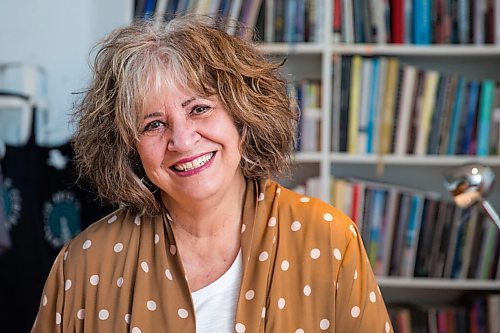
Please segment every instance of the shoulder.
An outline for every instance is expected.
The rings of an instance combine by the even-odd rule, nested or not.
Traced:
[[[279,213],[292,219],[291,223],[296,227],[300,224],[301,227],[308,229],[323,238],[329,235],[333,242],[348,242],[357,236],[358,231],[353,221],[343,212],[329,204],[317,198],[303,195],[276,184],[279,195]]]
[[[131,214],[130,211],[124,208],[120,208],[92,224],[71,240],[66,246],[67,250],[64,256],[66,262],[65,265],[79,265],[88,260],[101,260],[103,253],[108,253],[117,244],[121,242],[125,239],[130,239],[130,235],[134,233],[134,227],[137,228],[141,223],[141,219],[135,215]]]

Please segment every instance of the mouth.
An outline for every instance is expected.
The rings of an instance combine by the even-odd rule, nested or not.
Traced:
[[[216,152],[214,151],[200,156],[190,161],[186,162],[178,163],[171,166],[170,169],[177,172],[185,172],[190,171],[201,168],[211,161],[213,157],[214,157]]]

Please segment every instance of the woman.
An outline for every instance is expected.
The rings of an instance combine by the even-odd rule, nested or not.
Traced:
[[[101,197],[123,207],[90,227],[62,248],[47,281],[33,332],[268,332],[388,332],[392,330],[386,309],[355,226],[345,215],[319,200],[301,196],[282,187],[269,179],[287,171],[289,157],[293,149],[297,115],[287,94],[286,82],[277,75],[280,65],[268,61],[248,42],[227,34],[216,24],[205,19],[184,17],[172,21],[165,27],[155,28],[151,23],[140,23],[114,31],[103,41],[95,59],[93,80],[77,111],[79,125],[74,140],[81,174],[94,182]]]

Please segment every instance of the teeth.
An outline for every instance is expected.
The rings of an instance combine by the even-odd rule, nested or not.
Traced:
[[[174,169],[177,171],[186,171],[194,169],[200,167],[205,164],[213,157],[214,153],[212,152],[205,155],[201,156],[190,162],[174,165]]]

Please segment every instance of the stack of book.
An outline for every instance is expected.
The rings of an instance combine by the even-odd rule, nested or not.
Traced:
[[[465,300],[461,306],[430,306],[398,305],[388,306],[389,313],[394,328],[396,332],[404,333],[419,332],[453,333],[458,332],[472,332],[493,333],[497,332],[500,327],[500,294],[491,294],[486,296]]]
[[[332,34],[334,42],[357,43],[393,43],[416,44],[483,44],[500,43],[500,1],[496,0],[370,0],[333,0],[333,17]]]
[[[305,79],[294,82],[291,91],[292,96],[295,98],[300,115],[298,127],[296,151],[305,151],[312,152],[320,150],[320,140],[321,130],[320,121],[322,116],[321,107],[321,81],[318,79]]]
[[[379,276],[422,277],[460,279],[500,279],[500,235],[497,231],[496,226],[477,206],[467,209],[461,209],[453,203],[441,198],[438,193],[420,191],[409,188],[355,179],[347,179],[337,178],[332,182],[332,197],[333,205],[351,217],[360,230],[366,250],[375,274]]]
[[[190,14],[208,15],[214,17],[218,17],[230,22],[240,21],[245,27],[254,28],[257,24],[257,20],[261,11],[262,4],[262,0],[135,0],[135,10],[134,17],[137,19],[151,19],[157,22],[168,21],[176,16]],[[228,32],[234,34],[239,32],[234,24],[228,24]],[[242,30],[241,33],[246,37],[251,37],[251,30]]]
[[[456,74],[447,74],[432,70],[421,69],[401,62],[397,57],[365,57],[358,55],[351,56],[337,56],[333,58],[334,73],[332,131],[332,145],[333,151],[355,154],[377,154],[453,155],[460,154],[484,156],[491,155],[500,155],[500,86],[498,81],[469,79]]]

